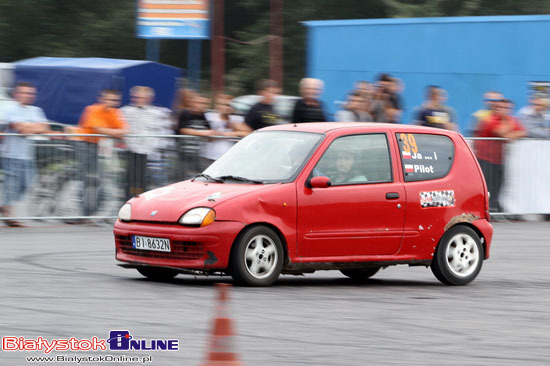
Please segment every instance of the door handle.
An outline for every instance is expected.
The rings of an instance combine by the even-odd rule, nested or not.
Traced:
[[[390,200],[397,199],[400,197],[399,193],[395,192],[390,192],[386,193],[386,199]]]

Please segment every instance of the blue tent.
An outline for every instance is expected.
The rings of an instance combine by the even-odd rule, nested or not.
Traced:
[[[177,85],[177,79],[182,75],[182,69],[149,61],[94,58],[64,58],[39,57],[20,61],[15,63],[15,82],[27,81],[37,86],[38,92],[36,104],[43,108],[49,120],[70,124],[76,124],[85,106],[92,104],[96,101],[101,89],[115,89],[123,92],[123,104],[127,104],[129,100],[129,90],[132,86],[141,85],[152,87],[155,91],[156,96],[154,104],[171,108],[173,103]]]

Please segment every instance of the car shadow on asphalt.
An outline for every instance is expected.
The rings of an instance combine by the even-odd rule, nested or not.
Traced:
[[[437,287],[446,286],[436,281],[425,280],[427,281],[399,279],[378,279],[374,278],[362,281],[358,281],[343,277],[299,277],[283,276],[271,286],[275,288],[286,287],[290,288],[295,287],[404,287],[408,288],[413,287]],[[211,287],[218,283],[225,283],[230,284],[236,287],[249,287],[237,284],[229,277],[222,276],[196,277],[182,275],[167,281],[157,281],[145,278],[135,278],[127,279],[133,282],[139,282],[160,283],[168,285],[198,287]]]

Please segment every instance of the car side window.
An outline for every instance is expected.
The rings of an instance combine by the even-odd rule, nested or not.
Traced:
[[[366,134],[364,135],[355,135],[342,137],[335,139],[325,152],[317,164],[313,171],[312,176],[324,176],[329,177],[333,186],[342,185],[391,182],[392,180],[391,164],[387,138],[385,134]]]
[[[442,135],[426,134],[397,133],[396,136],[399,146],[405,182],[430,180],[442,178],[448,174],[452,166],[454,159],[454,144],[450,138]]]

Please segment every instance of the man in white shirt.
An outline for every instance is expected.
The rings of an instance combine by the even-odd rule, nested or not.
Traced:
[[[135,86],[130,89],[131,104],[121,108],[124,118],[128,124],[130,135],[142,135],[138,136],[127,137],[126,142],[130,151],[136,154],[146,155],[147,166],[149,181],[149,185],[156,186],[163,185],[167,183],[165,179],[166,171],[163,167],[162,150],[170,148],[174,142],[172,139],[157,137],[148,137],[146,136],[172,135],[173,131],[170,110],[166,108],[154,106],[153,102],[155,95],[153,88],[143,86]]]
[[[250,129],[244,122],[244,118],[238,115],[233,114],[233,110],[231,104],[232,96],[225,94],[217,94],[215,100],[215,110],[205,113],[205,117],[209,124],[212,130],[216,131],[215,135],[219,136],[240,138],[245,136],[250,133]],[[216,160],[232,147],[236,140],[226,138],[209,140],[207,144],[203,145],[200,154],[202,160],[203,168],[207,168],[212,162]]]
[[[527,131],[527,137],[534,138],[550,138],[550,115],[548,109],[548,100],[544,95],[534,94],[530,100],[530,104],[520,109],[517,115]]]
[[[36,87],[30,83],[20,82],[15,87],[13,95],[14,102],[4,112],[4,116],[0,118],[0,129],[6,132],[20,134],[24,136],[7,136],[4,141],[2,154],[3,158],[3,168],[5,173],[4,186],[4,195],[0,209],[1,213],[8,218],[12,215],[11,206],[22,197],[30,185],[34,169],[34,144],[26,135],[41,134],[49,131],[47,120],[42,109],[33,105],[36,98]],[[22,227],[23,225],[13,220],[5,220],[6,224],[11,227]]]

